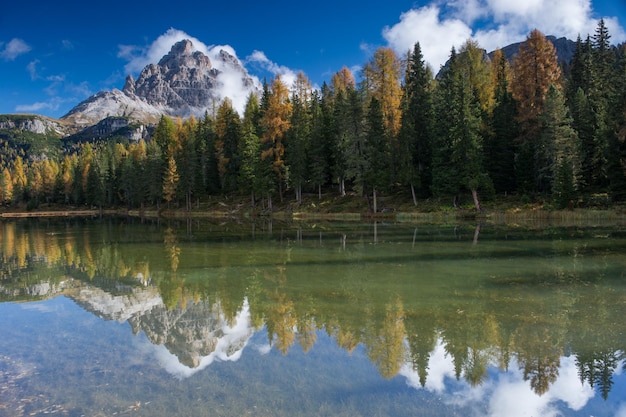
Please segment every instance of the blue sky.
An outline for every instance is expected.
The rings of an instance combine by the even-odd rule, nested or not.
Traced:
[[[452,46],[458,46],[471,37],[487,50],[524,40],[530,30],[537,28],[547,35],[575,37],[592,33],[601,17],[605,18],[614,43],[626,42],[626,3],[622,0],[507,0],[406,1],[392,0],[378,2],[318,0],[314,3],[283,1],[247,3],[230,1],[139,2],[111,0],[107,2],[6,1],[0,13],[0,113],[36,113],[60,118],[81,101],[98,91],[123,88],[126,74],[137,75],[142,66],[159,58],[162,51],[168,52],[171,41],[185,37],[192,38],[204,48],[223,45],[235,54],[251,72],[261,76],[279,72],[287,81],[298,71],[303,71],[315,85],[321,85],[344,65],[356,71],[368,60],[377,47],[388,46],[403,54],[419,40],[426,59],[436,71],[445,60]]]

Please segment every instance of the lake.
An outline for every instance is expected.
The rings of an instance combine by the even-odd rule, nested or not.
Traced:
[[[36,219],[0,222],[0,416],[299,416],[626,416],[626,225],[606,224],[581,225],[527,224],[508,226],[492,224],[300,223],[176,221],[105,218],[101,219]]]

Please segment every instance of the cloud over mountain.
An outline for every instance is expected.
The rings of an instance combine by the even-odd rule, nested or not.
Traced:
[[[382,30],[383,37],[398,53],[403,54],[412,49],[414,44],[419,41],[426,62],[430,64],[435,72],[445,63],[453,46],[457,48],[470,38],[478,42],[480,46],[489,51],[514,43],[523,41],[530,31],[536,28],[547,35],[565,36],[570,39],[576,39],[579,34],[584,38],[589,34],[593,34],[599,20],[602,17],[612,36],[611,42],[617,43],[626,41],[626,33],[615,17],[609,16],[596,16],[591,6],[591,0],[535,0],[521,1],[499,0],[456,0],[446,4],[433,2],[426,6],[412,9],[401,14],[399,22]]]

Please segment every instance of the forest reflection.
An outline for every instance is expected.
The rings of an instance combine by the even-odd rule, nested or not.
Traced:
[[[71,298],[88,311],[110,320],[129,321],[134,333],[144,332],[154,345],[164,345],[185,367],[196,368],[210,355],[226,358],[240,355],[248,337],[265,326],[269,344],[286,355],[297,343],[305,353],[315,346],[319,332],[325,332],[349,353],[361,344],[383,377],[395,377],[409,364],[423,388],[427,384],[432,356],[439,345],[453,362],[455,376],[476,387],[488,379],[488,368],[495,365],[502,371],[516,365],[537,395],[545,394],[558,378],[562,357],[575,357],[579,378],[597,389],[606,400],[611,390],[614,374],[626,368],[626,333],[623,318],[626,314],[624,235],[616,228],[518,228],[514,230],[471,225],[448,227],[350,226],[228,225],[176,223],[165,225],[106,220],[94,223],[78,221],[21,221],[0,223],[0,301],[33,301],[63,295]]]

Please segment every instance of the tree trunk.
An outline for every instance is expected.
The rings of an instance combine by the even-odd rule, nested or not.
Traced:
[[[340,194],[343,198],[346,194],[345,189],[345,181],[342,177],[340,180]]]
[[[377,196],[376,189],[374,186],[373,191],[373,212],[376,213],[377,213]]]
[[[475,230],[473,240],[473,245],[475,245],[478,243],[478,239],[480,231],[481,225],[480,227],[480,222],[478,225],[477,223]]]
[[[482,211],[478,197],[478,194],[476,189],[472,189],[471,191],[473,199],[477,213]]]
[[[413,183],[411,183],[411,190],[414,206],[417,206],[418,204],[416,195],[415,190]]]
[[[321,184],[319,184],[318,187],[318,200],[321,200],[322,199]]]
[[[251,191],[251,208],[253,208],[254,210],[255,204],[255,198],[254,191]]]

